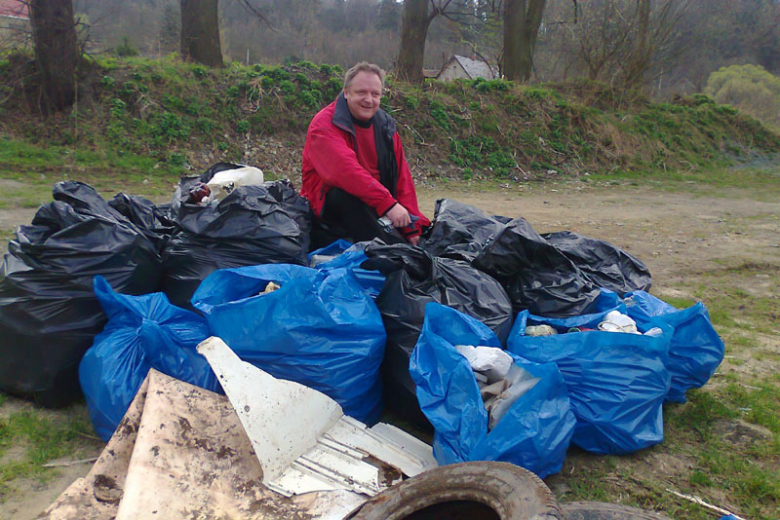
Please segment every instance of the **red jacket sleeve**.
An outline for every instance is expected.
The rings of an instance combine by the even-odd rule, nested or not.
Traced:
[[[398,178],[396,186],[396,194],[398,202],[405,207],[410,214],[420,218],[414,224],[413,229],[409,229],[401,230],[407,239],[421,233],[423,226],[429,226],[430,222],[420,210],[418,204],[416,192],[410,170],[406,160],[399,134],[397,132],[394,136],[394,149],[398,166]]]
[[[356,153],[347,143],[345,137],[335,128],[324,128],[320,125],[312,126],[306,140],[310,141],[310,160],[317,173],[328,185],[339,188],[357,197],[376,210],[379,215],[383,215],[397,202],[386,188],[359,164]]]

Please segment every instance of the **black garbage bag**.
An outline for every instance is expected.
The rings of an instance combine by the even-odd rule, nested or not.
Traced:
[[[473,266],[491,275],[504,284],[516,311],[527,310],[536,315],[565,317],[583,314],[600,294],[599,288],[590,281],[576,265],[552,244],[539,235],[525,219],[520,217],[511,221],[484,246],[472,263]]]
[[[553,245],[575,264],[594,285],[614,291],[622,297],[625,293],[638,290],[647,291],[651,287],[652,281],[651,275],[647,267],[637,258],[605,241],[590,238],[568,231],[563,231],[542,235],[548,242]]]
[[[174,198],[172,209],[177,229],[163,252],[164,269],[163,290],[174,305],[191,309],[190,298],[202,280],[217,269],[274,263],[306,265],[311,226],[311,211],[307,200],[299,195],[288,180],[267,182],[262,185],[238,187],[217,204],[213,203],[204,207],[187,202],[189,186],[194,180],[184,179]]]
[[[160,262],[155,247],[141,231],[110,206],[88,185],[73,180],[56,184],[53,190],[54,201],[39,208],[30,226],[19,227],[0,268],[0,390],[35,401],[44,406],[55,407],[67,405],[81,394],[78,382],[78,363],[107,320],[92,290],[93,276],[102,275],[120,292],[137,295],[155,291],[159,284]]]
[[[162,252],[175,228],[175,224],[170,215],[170,204],[157,206],[149,200],[142,197],[119,193],[112,200],[108,202],[109,206],[116,210],[143,232],[157,247],[158,252]]]
[[[425,316],[424,308],[427,303],[436,302],[478,319],[493,331],[504,345],[512,328],[513,311],[509,298],[499,282],[463,261],[434,257],[421,248],[406,244],[390,245],[379,245],[372,243],[364,250],[369,259],[362,264],[362,268],[381,271],[387,278],[376,303],[381,313],[387,334],[387,341],[383,366],[386,405],[405,419],[425,427],[429,423],[420,410],[415,393],[415,386],[409,373],[409,360],[422,328]]]
[[[488,216],[481,210],[473,206],[448,199],[441,199],[436,202],[435,214],[431,229],[420,245],[434,256],[458,259],[470,262],[475,258],[490,238],[504,229],[505,224],[500,218]]]

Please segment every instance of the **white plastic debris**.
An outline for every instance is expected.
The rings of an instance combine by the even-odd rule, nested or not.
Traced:
[[[513,363],[511,356],[501,349],[496,347],[461,345],[455,345],[456,350],[467,359],[473,371],[483,373],[487,378],[487,382],[490,383],[504,379]]]
[[[617,311],[612,311],[607,314],[602,322],[598,326],[599,330],[613,332],[620,332],[636,334],[641,334],[637,329],[636,322],[628,316]]]
[[[264,176],[262,170],[254,167],[245,166],[247,167],[221,171],[215,174],[207,184],[211,191],[209,198],[210,201],[218,201],[223,199],[235,189],[241,186],[254,185],[258,185],[264,183]]]
[[[403,474],[411,477],[437,466],[430,446],[402,431],[381,423],[370,429],[358,421],[344,415],[338,403],[320,392],[297,383],[278,379],[250,364],[242,361],[220,338],[212,337],[198,345],[198,351],[206,357],[248,435],[263,470],[263,483],[274,491],[288,496],[320,491],[345,490],[372,496],[401,480]]]

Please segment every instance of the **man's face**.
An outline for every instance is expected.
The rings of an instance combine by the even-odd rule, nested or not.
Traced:
[[[348,107],[353,117],[360,121],[369,121],[379,109],[382,92],[382,84],[379,76],[371,72],[361,71],[353,79],[348,88],[344,90],[345,97],[347,101]]]

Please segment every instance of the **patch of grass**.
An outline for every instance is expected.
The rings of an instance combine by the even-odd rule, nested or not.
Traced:
[[[701,390],[690,390],[687,395],[689,402],[682,406],[668,406],[664,408],[665,418],[665,423],[689,435],[694,434],[704,441],[712,440],[714,424],[719,420],[725,419],[729,420],[737,418],[740,413],[713,393]]]
[[[642,183],[657,182],[666,190],[676,192],[681,190],[688,191],[693,191],[715,197],[723,197],[727,189],[742,189],[748,192],[758,200],[767,201],[775,201],[780,194],[780,169],[773,171],[756,168],[747,168],[737,169],[727,165],[718,165],[714,166],[698,166],[694,168],[684,169],[677,168],[671,169],[655,168],[632,170],[618,170],[611,174],[596,173],[592,174],[591,181],[606,181],[618,179],[637,181]]]
[[[728,329],[735,329],[744,332],[772,333],[780,316],[780,302],[774,295],[780,292],[780,280],[776,275],[780,267],[770,263],[761,263],[745,262],[732,265],[733,261],[722,261],[723,267],[701,273],[687,284],[687,291],[706,304],[713,324],[725,333]],[[759,294],[748,291],[757,276],[766,281],[766,288]]]
[[[747,388],[743,385],[731,384],[726,388],[730,399],[742,409],[746,411],[745,420],[763,426],[771,431],[776,435],[780,435],[780,414],[778,414],[778,403],[780,403],[780,387],[769,383],[759,383],[759,389],[755,390]]]
[[[690,307],[696,303],[696,302],[688,298],[674,297],[664,297],[663,300],[667,303],[673,306],[678,309],[684,309]]]
[[[48,169],[63,165],[63,155],[67,154],[67,150],[60,147],[42,147],[18,140],[12,139],[6,135],[0,138],[0,163],[3,167],[18,168]]]
[[[84,444],[85,436],[94,436],[94,432],[88,418],[85,406],[78,405],[63,413],[58,413],[54,418],[41,411],[27,409],[11,413],[7,418],[0,418],[0,459],[12,445],[24,447],[24,455],[8,462],[0,466],[0,492],[5,491],[14,479],[22,477],[35,478],[42,481],[53,474],[52,470],[41,467],[48,461],[71,454]],[[0,401],[0,407],[4,402]]]

